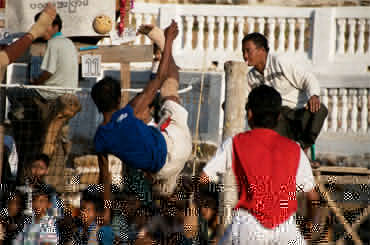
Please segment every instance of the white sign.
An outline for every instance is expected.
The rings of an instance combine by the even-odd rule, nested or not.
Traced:
[[[100,77],[101,75],[101,55],[84,55],[81,57],[82,69],[82,77]]]
[[[61,17],[63,24],[62,33],[66,36],[100,36],[93,30],[93,22],[96,17],[102,15],[109,16],[114,23],[115,17],[115,1],[89,0],[7,0],[6,5],[6,20],[7,29],[10,33],[23,32],[27,32],[34,22],[34,16],[41,11],[42,11],[48,2],[52,2],[56,6],[57,12]]]
[[[131,28],[125,28],[122,34],[120,36],[116,30],[110,32],[110,37],[112,41],[112,45],[119,45],[123,43],[131,42],[136,40],[136,33],[135,29]]]

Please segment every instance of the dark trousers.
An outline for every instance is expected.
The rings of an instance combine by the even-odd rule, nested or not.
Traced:
[[[299,143],[303,149],[307,148],[314,144],[320,132],[328,113],[328,111],[325,105],[321,104],[318,112],[313,113],[308,110],[304,108],[298,109],[292,109],[288,107],[284,106],[281,110],[280,118],[277,126],[274,130],[281,135],[289,138]]]

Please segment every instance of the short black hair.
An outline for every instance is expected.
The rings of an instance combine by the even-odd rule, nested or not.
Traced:
[[[269,47],[267,38],[262,34],[257,32],[255,32],[253,33],[248,34],[243,38],[242,42],[243,44],[248,41],[252,41],[256,46],[256,47],[260,48],[264,48],[266,52],[269,52]]]
[[[265,85],[261,85],[251,90],[248,97],[248,101],[246,105],[246,110],[251,109],[253,116],[252,121],[254,126],[266,128],[270,128],[271,129],[276,127],[278,120],[282,104],[282,100],[279,92],[272,87]]]
[[[91,93],[92,98],[95,104],[100,112],[108,112],[114,110],[118,106],[121,96],[121,89],[119,81],[116,80],[111,77],[106,77],[96,83],[92,88]]]
[[[89,185],[89,187],[82,192],[82,196],[81,201],[92,203],[96,212],[103,212],[104,210],[104,200],[102,196],[103,193],[100,190],[99,186],[97,185]]]
[[[18,197],[20,200],[21,207],[20,210],[24,210],[26,207],[26,194],[20,191],[20,190],[17,190],[13,191],[7,191],[5,195],[5,199],[4,202],[1,203],[6,205],[5,206],[1,205],[1,207],[8,207],[10,201],[13,200]]]
[[[53,193],[53,189],[48,185],[44,183],[40,183],[32,187],[32,199],[36,198],[37,197],[42,195],[47,196],[49,201],[51,200],[51,197]]]
[[[50,164],[50,159],[48,155],[41,153],[39,154],[38,154],[35,156],[33,158],[31,162],[32,163],[39,160],[43,161],[46,165],[48,168]]]
[[[56,16],[53,22],[52,21],[52,26],[58,25],[59,33],[62,29],[63,25],[62,20],[59,14],[56,14]],[[37,22],[42,12],[40,12],[36,14],[34,18],[34,21]]]

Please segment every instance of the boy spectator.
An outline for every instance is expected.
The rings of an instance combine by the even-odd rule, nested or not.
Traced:
[[[107,77],[93,86],[91,95],[99,111],[103,113],[104,119],[102,123],[98,128],[94,140],[96,152],[98,153],[100,161],[107,158],[106,154],[112,154],[121,159],[123,163],[133,168],[141,169],[153,175],[154,179],[154,191],[164,195],[169,195],[175,190],[177,178],[191,153],[191,140],[190,131],[187,125],[187,110],[179,104],[178,81],[179,77],[178,70],[172,56],[172,44],[178,33],[177,24],[173,22],[166,30],[166,42],[158,74],[155,79],[149,82],[142,93],[133,98],[123,109],[119,109],[121,96],[121,89],[119,83]],[[159,88],[164,102],[161,112],[162,117],[159,123],[160,130],[146,124],[151,105]]]
[[[3,235],[2,239],[0,236],[0,244],[5,245],[10,245],[19,233],[23,231],[24,224],[27,217],[23,213],[25,206],[25,198],[23,194],[18,191],[14,192],[7,190],[5,190],[6,199],[4,203],[5,204],[2,208],[0,219],[0,224],[1,228],[0,229]]]
[[[273,88],[265,85],[261,85],[251,90],[246,107],[248,122],[252,130],[237,135],[226,140],[218,149],[215,156],[208,162],[201,175],[200,182],[205,183],[218,180],[218,175],[223,174],[229,169],[233,170],[239,189],[239,200],[235,208],[235,215],[220,244],[230,244],[237,242],[241,244],[306,244],[296,225],[295,215],[297,208],[296,191],[304,191],[308,201],[307,206],[312,211],[312,231],[318,231],[320,218],[317,212],[318,208],[313,208],[319,200],[319,196],[314,189],[314,180],[310,164],[304,152],[295,142],[280,135],[273,130],[277,123],[281,108],[281,95]]]
[[[24,227],[23,232],[20,232],[12,244],[41,244],[46,245],[57,244],[58,240],[58,237],[56,224],[56,220],[54,216],[49,216],[48,211],[51,207],[51,190],[47,185],[43,184],[39,184],[32,188],[32,213],[33,215],[31,223],[27,223]]]
[[[113,231],[111,227],[104,224],[104,218],[102,218],[104,211],[104,201],[102,197],[101,198],[101,193],[96,190],[89,190],[89,188],[83,192],[82,195],[80,210],[80,216],[81,222],[74,237],[73,237],[77,244],[98,244],[109,245],[113,244],[115,237]]]
[[[46,184],[44,180],[46,175],[48,174],[48,170],[50,162],[50,160],[48,156],[44,154],[38,154],[31,162],[30,169],[27,170],[26,179],[26,185],[18,187],[18,189],[23,189],[24,192],[30,192],[34,186],[42,184],[43,185],[47,185],[50,191],[50,202],[52,203],[52,207],[49,209],[50,215],[62,216],[62,205],[61,201],[58,197],[56,190],[51,186]]]

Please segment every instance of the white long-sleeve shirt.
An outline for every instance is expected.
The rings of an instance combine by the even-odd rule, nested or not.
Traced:
[[[247,73],[247,80],[249,89],[251,89],[262,84],[274,87],[281,95],[283,105],[293,108],[300,108],[304,107],[310,97],[314,95],[320,96],[320,87],[318,81],[313,74],[302,70],[293,64],[284,61],[276,56],[269,54],[267,56],[266,66],[262,74],[253,68]]]

